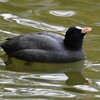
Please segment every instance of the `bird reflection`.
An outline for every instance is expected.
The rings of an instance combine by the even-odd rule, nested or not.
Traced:
[[[69,73],[65,73],[68,78],[65,82],[66,86],[65,88],[64,86],[64,90],[72,92],[82,93],[85,92],[81,90],[76,88],[76,86],[89,85],[89,83],[87,79],[83,76],[82,72],[67,72]]]
[[[66,85],[72,85],[70,86],[74,85],[87,84],[88,82],[84,77],[82,74],[82,70],[84,66],[85,61],[84,60],[72,63],[35,63],[37,62],[33,63],[27,63],[21,60],[15,59],[14,59],[12,64],[8,65],[10,66],[5,66],[5,69],[12,71],[21,72],[36,73],[48,73],[46,74],[51,73],[64,73],[68,78],[65,82]],[[0,63],[2,67],[4,64],[3,65],[3,61],[4,60],[0,59]],[[6,59],[6,56],[4,56],[4,59]]]
[[[82,72],[82,70],[84,66],[84,62],[85,62],[84,60],[72,63],[66,63],[68,64],[64,63],[27,63],[23,61],[16,59],[14,59],[12,64],[8,65],[10,66],[5,66],[6,71],[7,70],[19,72],[26,72],[34,74],[35,72],[35,74],[38,73],[36,74],[42,73],[43,76],[44,72],[46,74],[50,74],[50,73],[54,74],[63,73],[65,74],[67,78],[64,83],[65,83],[63,90],[73,92],[81,93],[85,92],[81,90],[76,88],[75,86],[89,85],[89,83],[83,75]],[[33,80],[34,82],[34,78],[28,78],[28,80]],[[0,64],[3,64],[1,63],[2,61],[0,60]],[[46,80],[45,78],[44,80]]]

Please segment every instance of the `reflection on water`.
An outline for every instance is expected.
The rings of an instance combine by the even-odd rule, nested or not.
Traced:
[[[88,80],[85,79],[81,72],[83,67],[84,67],[84,61],[80,61],[75,63],[63,64],[56,64],[38,63],[34,63],[30,65],[26,65],[26,63],[22,61],[15,59],[13,63],[11,65],[5,66],[5,69],[8,70],[12,71],[10,70],[21,72],[29,72],[34,74],[31,74],[11,72],[8,71],[8,73],[2,72],[1,82],[0,81],[1,86],[3,83],[5,86],[5,90],[4,92],[8,91],[7,95],[6,93],[4,97],[4,98],[8,97],[12,97],[12,94],[10,93],[14,93],[14,95],[19,97],[19,96],[23,97],[23,96],[25,97],[29,95],[31,97],[37,96],[39,97],[43,96],[47,97],[64,98],[76,98],[77,95],[73,93],[83,93],[86,91],[90,92],[97,92],[96,89],[90,89],[93,88],[88,86],[89,85]],[[87,89],[81,87],[83,84],[85,88],[87,86],[89,90],[89,91]],[[2,78],[6,77],[4,78],[6,79],[2,79]],[[33,94],[34,95],[30,95],[31,94],[29,93]],[[10,84],[10,89],[9,87]],[[21,95],[18,94],[20,93]],[[10,73],[12,74],[9,74]],[[11,94],[8,94],[9,93]]]
[[[9,20],[16,21],[16,23],[23,25],[30,26],[36,28],[43,29],[41,30],[54,31],[63,31],[67,29],[61,26],[57,26],[46,24],[48,23],[40,22],[36,21],[27,19],[23,19],[11,14],[1,14],[0,16],[2,16],[5,20]]]
[[[62,11],[52,10],[54,11],[50,11],[50,14],[57,16],[66,17],[72,16],[76,14],[76,12],[72,11]]]
[[[83,100],[88,100],[92,99],[95,100],[99,100],[100,98],[100,43],[100,28],[99,30],[100,22],[100,1],[92,0],[57,0],[0,0],[0,42],[5,41],[5,38],[10,37],[11,37],[22,34],[27,34],[32,32],[43,31],[48,31],[57,32],[55,33],[64,35],[66,31],[69,26],[89,26],[93,28],[92,32],[86,36],[84,44],[84,48],[87,58],[85,62],[83,61],[72,63],[67,64],[65,63],[60,64],[46,63],[37,63],[29,64],[23,61],[17,60],[18,59],[13,59],[13,63],[8,66],[5,66],[4,61],[8,60],[7,59],[1,48],[0,51],[0,99],[3,100],[58,100],[74,100],[78,99]]]
[[[88,97],[88,94],[94,93],[92,94],[99,93],[99,90],[96,88],[91,86],[91,85],[90,81],[83,76],[82,71],[84,67],[84,61],[82,61],[71,63],[61,63],[63,64],[55,63],[35,63],[29,64],[24,61],[19,60],[17,59],[13,59],[13,63],[7,66],[3,66],[1,65],[7,72],[3,71],[1,72],[2,76],[1,75],[1,80],[0,84],[5,86],[5,91],[2,93],[5,93],[4,98],[11,97],[9,98],[15,97],[16,99],[16,95],[19,98],[26,98],[27,95],[28,97],[29,98],[38,97],[38,98],[43,96],[46,97],[52,97],[56,99],[59,98],[85,98],[85,96],[83,94],[87,95],[87,99]],[[4,60],[1,60],[2,64]],[[23,73],[17,73],[19,72],[25,72]],[[91,97],[94,95],[90,95],[89,97]],[[81,97],[80,97],[80,93],[82,94]],[[14,95],[11,94],[14,93]],[[10,72],[13,71],[15,72]],[[32,95],[29,94],[31,93]],[[96,84],[98,84],[97,82]],[[95,94],[94,96],[96,96]],[[29,73],[26,73],[27,72]]]
[[[0,0],[0,2],[8,2],[10,0]]]

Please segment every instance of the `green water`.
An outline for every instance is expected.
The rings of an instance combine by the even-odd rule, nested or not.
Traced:
[[[73,26],[89,26],[93,29],[90,33],[86,35],[84,42],[84,50],[87,58],[86,58],[85,62],[83,61],[70,64],[55,64],[45,63],[47,64],[39,63],[34,63],[29,65],[22,61],[15,59],[13,59],[13,63],[5,68],[4,61],[8,60],[4,52],[0,48],[0,100],[99,100],[100,98],[100,1],[98,0],[0,0],[0,42],[4,42],[6,38],[11,37],[22,34],[27,34],[32,32],[47,31],[55,32],[55,34],[60,34],[64,35],[65,32],[68,27]]]

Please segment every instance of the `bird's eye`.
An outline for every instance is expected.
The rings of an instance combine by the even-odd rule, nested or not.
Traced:
[[[74,30],[75,33],[77,33],[77,30]]]

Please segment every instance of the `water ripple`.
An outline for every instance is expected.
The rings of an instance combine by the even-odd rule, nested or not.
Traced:
[[[58,26],[52,25],[46,23],[33,20],[20,18],[20,17],[10,14],[0,14],[0,16],[2,16],[5,20],[9,20],[14,21],[19,24],[26,26],[28,26],[40,29],[48,31],[52,31],[61,32],[65,32],[66,28],[62,26]]]
[[[98,90],[92,87],[84,85],[75,85],[77,86],[73,86],[76,87],[78,89],[80,89],[84,91],[95,92],[100,92]]]
[[[10,35],[18,36],[20,34],[14,33],[13,33],[9,31],[1,30],[0,28],[0,32]]]
[[[51,10],[49,13],[56,16],[65,17],[69,17],[75,15],[77,13],[74,11],[69,11],[57,10]]]
[[[100,72],[100,63],[93,63],[89,61],[86,61],[85,66],[86,64],[86,67],[96,72]]]
[[[10,0],[0,0],[0,2],[8,2]]]

